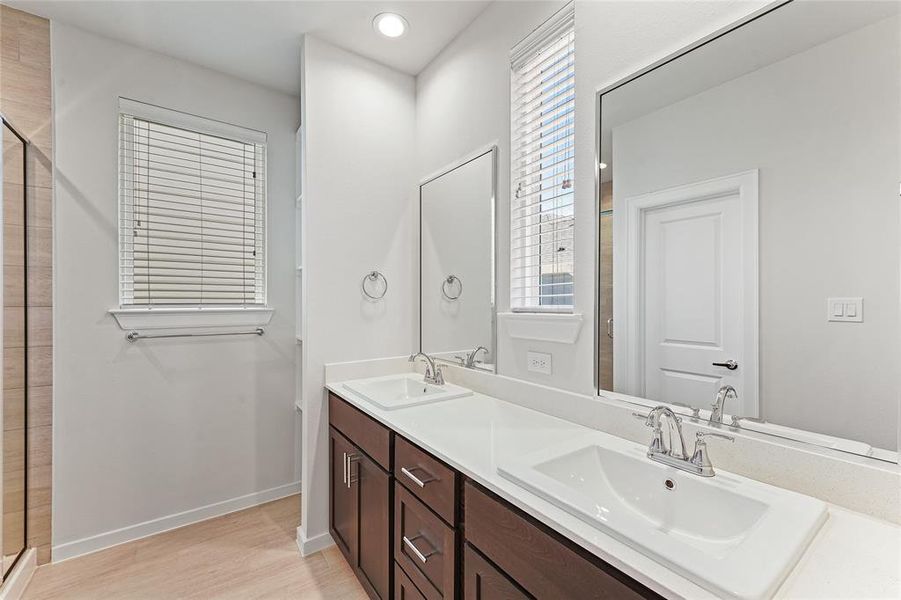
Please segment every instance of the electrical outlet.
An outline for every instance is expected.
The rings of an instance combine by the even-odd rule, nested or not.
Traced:
[[[548,353],[530,352],[527,353],[527,371],[548,375],[552,374],[552,355]]]

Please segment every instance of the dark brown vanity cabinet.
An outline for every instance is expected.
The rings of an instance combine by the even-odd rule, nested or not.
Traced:
[[[342,409],[357,410],[346,405],[332,414],[329,433],[330,457],[330,530],[333,538],[368,593],[371,597],[386,600],[391,597],[391,499],[393,478],[386,466],[378,463],[368,452],[378,454],[382,446],[390,446],[390,432],[365,416],[348,412]],[[361,428],[366,435],[351,438],[346,437],[360,432]]]
[[[338,397],[330,393],[330,528],[333,537],[371,598],[403,600],[452,600],[597,599],[624,600],[660,598],[657,594],[487,490]]]

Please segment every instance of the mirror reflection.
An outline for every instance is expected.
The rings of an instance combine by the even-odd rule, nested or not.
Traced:
[[[899,345],[899,130],[899,75],[901,71],[898,4],[881,2],[791,2],[601,95],[598,389],[701,410],[699,417],[885,460],[897,461],[901,349]]]
[[[469,367],[494,370],[495,358],[494,291],[494,214],[495,149],[491,149],[459,164],[422,184],[420,188],[420,288],[421,350],[430,355]]]

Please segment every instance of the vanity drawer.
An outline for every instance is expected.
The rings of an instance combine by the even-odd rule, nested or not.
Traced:
[[[457,476],[455,471],[424,451],[398,435],[395,439],[394,462],[394,472],[396,480],[401,483],[452,527],[456,522],[456,504]]]
[[[420,591],[397,563],[395,563],[395,577],[394,600],[434,600],[434,598],[440,598],[440,596],[436,596],[432,598],[426,596]]]
[[[521,590],[504,574],[498,570],[484,558],[470,545],[466,543],[464,551],[463,582],[463,600],[530,600],[531,597]]]
[[[391,448],[391,431],[376,421],[334,394],[329,393],[329,423],[368,455],[384,469],[390,471]]]
[[[517,510],[507,506],[468,481],[464,487],[464,532],[466,540],[531,595],[537,598],[561,598],[635,600],[661,597],[593,555]]]
[[[455,598],[456,531],[446,524],[402,485],[395,483],[395,514],[394,558],[417,587],[428,598],[444,598],[450,600]]]

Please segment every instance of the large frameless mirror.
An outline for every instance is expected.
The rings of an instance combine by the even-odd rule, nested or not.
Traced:
[[[899,169],[901,43],[898,2],[795,1],[781,5],[600,93],[597,379],[600,393],[647,405],[667,403],[699,419],[897,463],[901,369]]]
[[[469,367],[493,371],[496,363],[495,317],[495,206],[496,150],[492,147],[454,165],[420,185],[420,350],[438,358]]]

